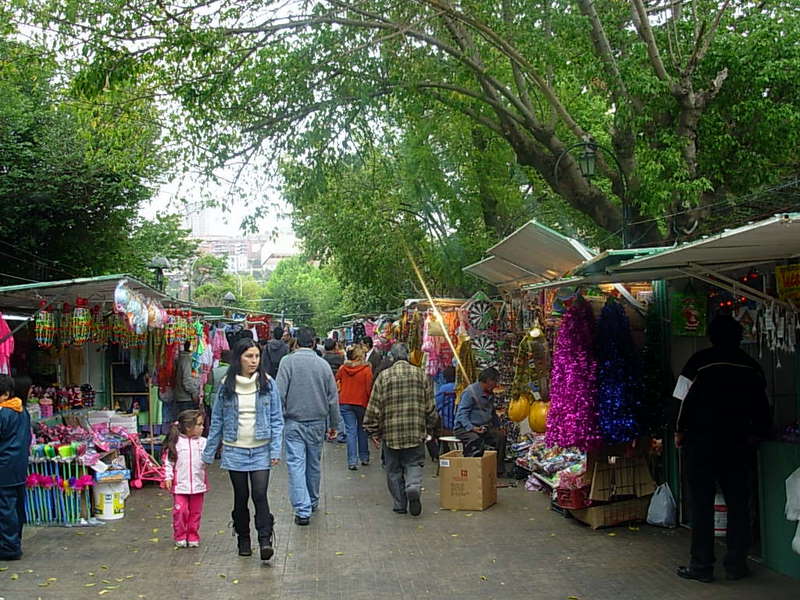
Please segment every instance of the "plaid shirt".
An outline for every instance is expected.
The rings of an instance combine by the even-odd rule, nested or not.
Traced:
[[[412,366],[408,361],[398,361],[387,369],[381,372],[375,381],[363,423],[365,430],[372,435],[381,437],[390,449],[404,449],[418,446],[424,442],[428,431],[433,431],[437,425],[438,417],[435,407],[431,382],[422,369]]]

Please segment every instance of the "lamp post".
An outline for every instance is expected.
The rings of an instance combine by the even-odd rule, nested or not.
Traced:
[[[232,303],[236,302],[236,297],[231,291],[227,291],[224,295],[222,299],[228,306],[232,306]]]
[[[165,284],[164,271],[170,269],[171,266],[169,260],[163,256],[159,255],[152,258],[148,266],[148,268],[154,271],[156,288],[161,292],[164,292]]]
[[[629,248],[630,244],[628,227],[629,221],[628,182],[623,169],[616,155],[609,149],[597,143],[591,136],[585,135],[581,141],[568,147],[559,155],[554,167],[555,186],[558,187],[559,167],[563,158],[573,150],[580,148],[581,152],[576,157],[576,161],[581,174],[585,179],[590,180],[596,175],[596,164],[598,151],[602,151],[612,159],[618,170],[622,186],[622,234],[623,248]]]

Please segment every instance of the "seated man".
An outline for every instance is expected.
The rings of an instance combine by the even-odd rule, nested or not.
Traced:
[[[495,412],[495,402],[492,392],[498,383],[499,373],[495,368],[489,367],[480,373],[478,381],[467,387],[462,394],[456,413],[454,421],[454,433],[463,444],[463,456],[468,457],[482,456],[485,444],[493,446],[497,451],[497,467],[498,475],[504,475],[505,439],[505,433],[499,429],[499,420]]]

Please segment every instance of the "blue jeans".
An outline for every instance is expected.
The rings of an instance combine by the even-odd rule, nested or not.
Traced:
[[[312,510],[319,502],[320,478],[321,474],[320,465],[323,442],[325,437],[326,424],[324,420],[303,422],[286,420],[284,427],[284,441],[288,474],[289,492],[290,500],[296,516],[303,517],[310,517]]]
[[[347,446],[347,458],[348,466],[353,466],[358,464],[359,459],[364,463],[369,462],[369,451],[367,435],[363,427],[363,420],[365,412],[365,407],[356,405],[342,404],[339,408],[345,426]]]

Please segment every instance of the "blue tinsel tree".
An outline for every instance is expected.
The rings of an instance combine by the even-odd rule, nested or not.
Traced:
[[[632,339],[629,321],[622,306],[615,299],[610,299],[603,309],[597,326],[598,392],[597,403],[598,425],[606,444],[617,444],[631,441],[640,435],[641,427],[639,420],[643,389],[639,361]]]

